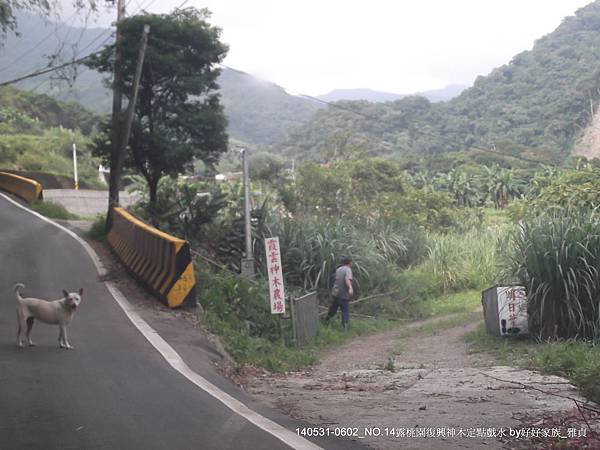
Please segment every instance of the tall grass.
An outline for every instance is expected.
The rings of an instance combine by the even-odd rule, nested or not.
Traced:
[[[489,286],[497,280],[501,271],[500,267],[504,259],[501,250],[501,244],[507,231],[507,226],[497,226],[484,229],[474,228],[464,233],[428,234],[427,257],[421,265],[407,272],[408,276],[412,274],[421,280],[422,291],[419,296],[443,294],[460,291],[466,289],[481,289]]]
[[[600,385],[598,381],[598,373],[600,373],[600,346],[592,343],[572,340],[545,342],[528,338],[515,338],[508,340],[506,338],[490,335],[482,324],[480,328],[466,334],[465,339],[469,345],[469,352],[492,352],[500,364],[517,365],[539,370],[545,373],[553,374],[565,377],[581,388],[585,396],[596,403],[600,402]]]
[[[515,255],[512,271],[521,284],[527,287],[528,298],[528,310],[531,329],[542,337],[583,338],[599,339],[600,335],[600,218],[597,212],[584,209],[570,209],[553,211],[523,222],[519,233],[516,233],[512,241]]]
[[[279,237],[282,253],[283,269],[289,284],[301,287],[306,290],[327,289],[333,274],[343,256],[350,256],[353,260],[353,270],[361,292],[366,293],[380,292],[389,289],[393,278],[393,272],[400,271],[400,265],[406,262],[408,240],[402,233],[391,226],[376,222],[370,222],[362,224],[355,224],[340,220],[320,220],[306,219],[301,221],[296,220],[284,220],[275,228],[270,231]]]

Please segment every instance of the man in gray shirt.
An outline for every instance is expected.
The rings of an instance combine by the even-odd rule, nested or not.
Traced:
[[[354,293],[352,284],[353,276],[351,268],[352,266],[352,259],[348,257],[342,258],[342,264],[336,271],[334,284],[331,293],[332,299],[326,319],[326,323],[337,313],[338,308],[340,308],[342,312],[342,326],[345,330],[348,328],[349,318],[349,303]]]

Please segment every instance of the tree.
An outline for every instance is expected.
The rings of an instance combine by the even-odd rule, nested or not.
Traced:
[[[489,197],[493,199],[496,209],[503,209],[512,199],[522,196],[523,181],[516,178],[513,170],[502,168],[495,166],[489,167],[485,166],[486,172],[484,178],[484,188],[487,192]]]
[[[168,15],[153,15],[135,16],[124,21],[122,27],[123,82],[122,89],[126,97],[131,98],[139,40],[144,24],[150,24],[151,31],[143,67],[128,150],[124,163],[126,167],[134,168],[142,174],[148,183],[151,209],[155,204],[158,182],[165,175],[175,175],[192,168],[194,159],[199,159],[209,166],[214,165],[227,147],[226,120],[216,91],[218,87],[216,80],[220,72],[214,65],[224,60],[228,47],[219,41],[220,29],[212,26],[205,20],[211,15],[206,9],[187,8]],[[115,44],[107,47],[97,56],[90,60],[89,66],[105,73],[113,73]],[[96,153],[105,158],[111,153],[108,132],[103,139],[96,140]]]

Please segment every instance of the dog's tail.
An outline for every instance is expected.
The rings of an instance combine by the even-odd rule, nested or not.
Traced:
[[[20,293],[19,289],[25,288],[25,285],[21,283],[17,283],[14,287],[14,289],[17,295],[17,299],[19,300],[22,299],[21,293]]]

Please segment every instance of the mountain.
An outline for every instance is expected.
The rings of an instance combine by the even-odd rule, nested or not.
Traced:
[[[224,69],[219,77],[218,82],[221,87],[221,101],[224,106],[229,122],[228,132],[235,139],[254,144],[269,144],[287,138],[289,129],[299,126],[307,122],[313,114],[324,106],[320,103],[303,97],[290,95],[280,86],[257,78],[243,72],[231,69]]]
[[[478,77],[473,86],[447,102],[433,103],[422,97],[412,96],[385,103],[374,103],[363,101],[342,101],[318,112],[309,122],[295,131],[290,139],[278,146],[280,151],[296,158],[309,157],[323,160],[329,155],[347,151],[360,150],[369,154],[392,155],[407,153],[434,154],[479,148],[557,162],[565,159],[591,122],[590,104],[595,113],[600,101],[600,0],[577,10],[576,15],[565,18],[555,31],[536,41],[532,50],[519,53],[507,64],[495,69],[487,76]]]
[[[454,84],[456,85],[449,85],[443,88],[435,90],[430,90],[414,94],[398,94],[379,91],[368,89],[337,89],[317,97],[321,100],[328,102],[332,102],[344,100],[351,101],[365,100],[371,102],[388,102],[398,100],[411,95],[419,95],[424,97],[432,102],[445,101],[450,99],[460,94],[467,86]]]
[[[229,123],[228,131],[231,138],[248,144],[265,145],[285,139],[290,128],[304,124],[323,105],[311,99],[291,95],[276,84],[257,79],[246,73],[230,69],[223,69],[219,81],[221,97]],[[48,57],[61,51],[66,61],[76,55],[81,57],[98,50],[112,40],[112,30],[97,28],[78,28],[59,23],[54,23],[29,14],[20,14],[18,20],[20,37],[10,33],[0,48],[0,81],[13,79],[47,66],[50,61]],[[105,113],[110,112],[113,96],[105,85],[100,74],[83,66],[79,66],[59,74],[41,76],[25,80],[17,84],[18,88],[47,94],[57,99],[75,101],[98,112]],[[70,79],[72,83],[64,82]]]
[[[383,102],[394,101],[407,96],[403,94],[397,94],[379,91],[364,88],[360,89],[336,89],[317,97],[321,100],[328,102],[332,102],[345,100],[354,101],[363,100],[373,102]]]
[[[416,94],[424,97],[433,102],[447,101],[461,94],[469,86],[458,84],[451,84],[442,88],[433,90],[424,91]]]

